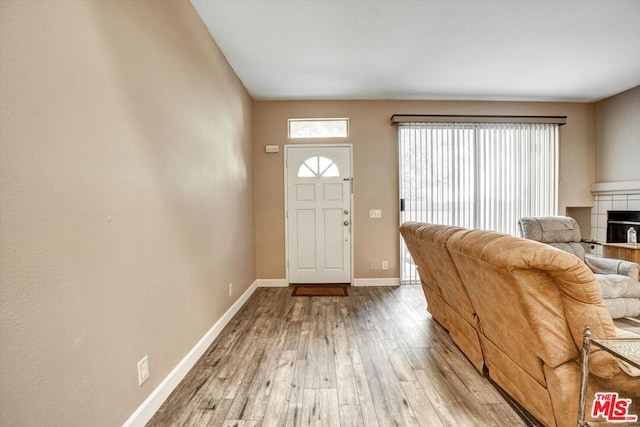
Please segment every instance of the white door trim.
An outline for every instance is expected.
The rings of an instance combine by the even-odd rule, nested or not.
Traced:
[[[288,285],[290,283],[289,278],[289,224],[287,215],[288,209],[288,178],[287,173],[288,147],[304,147],[315,148],[338,147],[345,147],[350,149],[350,168],[352,177],[350,198],[349,202],[351,215],[350,222],[351,229],[350,248],[350,282],[353,283],[354,279],[354,241],[355,231],[354,198],[354,192],[355,190],[353,182],[354,171],[353,166],[353,144],[347,143],[337,144],[284,144],[284,159],[283,163],[284,185],[284,216],[285,238],[285,278]]]

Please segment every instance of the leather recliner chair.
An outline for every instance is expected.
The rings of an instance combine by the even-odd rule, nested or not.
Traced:
[[[632,317],[640,317],[640,289],[639,276],[640,266],[632,262],[621,260],[595,257],[587,254],[580,242],[581,236],[579,227],[574,218],[559,216],[547,216],[545,217],[525,217],[520,219],[518,223],[522,237],[551,245],[579,257],[594,273],[601,287],[603,301],[613,318]]]

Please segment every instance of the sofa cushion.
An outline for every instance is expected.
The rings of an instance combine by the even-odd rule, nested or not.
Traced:
[[[603,299],[620,298],[640,298],[640,282],[624,275],[616,274],[595,274],[596,277],[602,289],[602,295]]]
[[[620,319],[626,317],[635,317],[640,316],[640,298],[612,298],[610,299],[603,299],[603,302],[608,309],[612,318]]]
[[[555,367],[569,360],[579,357],[584,327],[589,324],[594,338],[615,338],[614,325],[607,309],[602,302],[600,287],[593,274],[584,263],[574,256],[545,244],[494,232],[479,230],[465,230],[454,234],[449,241],[448,246],[473,304],[479,316],[482,333],[520,363],[532,377],[540,378],[541,370],[535,364],[535,356],[551,367]],[[614,358],[595,348],[590,357],[592,374],[610,378],[620,371]]]
[[[475,311],[467,295],[456,268],[447,249],[447,244],[451,236],[463,228],[441,225],[426,225],[417,230],[421,248],[421,254],[425,263],[425,274],[433,281],[438,284],[443,299],[462,317],[471,324],[476,324]]]

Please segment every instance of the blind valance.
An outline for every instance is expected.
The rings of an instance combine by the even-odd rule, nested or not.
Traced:
[[[548,124],[555,124],[562,125],[566,124],[567,116],[528,116],[506,115],[435,115],[431,114],[427,115],[395,114],[391,116],[391,124],[421,123],[517,123]]]

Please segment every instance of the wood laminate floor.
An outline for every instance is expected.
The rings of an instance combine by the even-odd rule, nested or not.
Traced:
[[[425,299],[420,286],[368,287],[349,288],[349,297],[291,297],[291,288],[258,288],[246,304],[221,333],[206,353],[153,417],[148,426],[409,426],[525,426],[524,422],[486,379],[478,373],[452,342],[446,332],[427,313]]]

